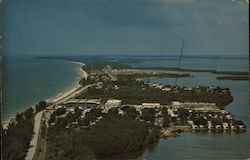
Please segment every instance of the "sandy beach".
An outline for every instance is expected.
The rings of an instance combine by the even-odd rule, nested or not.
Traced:
[[[62,92],[61,92],[54,97],[53,97],[50,99],[45,100],[49,103],[54,103],[68,96],[79,89],[80,89],[81,85],[77,83],[69,88]],[[79,70],[79,74],[81,78],[83,78],[87,79],[88,75],[87,72],[82,69],[82,66],[85,66],[85,64],[81,62],[71,61],[72,62],[79,65],[80,66]]]
[[[91,85],[83,87],[80,85],[79,85],[77,81],[77,84],[72,87],[74,88],[71,88],[62,93],[59,93],[58,95],[51,99],[46,101],[52,105],[50,106],[54,106],[64,102],[75,96],[81,92],[82,91],[88,88]],[[25,160],[32,160],[34,156],[36,150],[38,138],[40,127],[43,110],[42,112],[37,113],[35,117],[34,130],[34,134],[30,143],[30,147],[26,155]],[[85,65],[84,63],[76,62],[73,63],[79,64],[80,68],[79,71],[79,75],[83,78],[87,79],[87,71],[86,73],[83,69],[82,71],[82,66]]]
[[[73,86],[71,86],[58,94],[46,100],[46,102],[51,103],[55,103],[59,101],[60,101],[66,97],[67,97],[73,93],[81,88],[81,86],[82,85],[78,84],[78,80]],[[87,79],[88,75],[87,72],[82,69],[82,66],[85,66],[85,64],[81,62],[73,61],[69,61],[71,62],[79,65],[79,70],[78,72],[81,78],[83,78]],[[8,124],[13,121],[15,117],[10,117],[9,119],[2,122],[3,128],[7,128]],[[30,106],[34,109],[35,109],[35,105],[32,105],[34,106]]]

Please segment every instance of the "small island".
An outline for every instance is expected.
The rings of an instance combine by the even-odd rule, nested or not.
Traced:
[[[240,80],[249,81],[249,76],[247,75],[234,75],[230,76],[218,76],[217,79],[220,80]]]

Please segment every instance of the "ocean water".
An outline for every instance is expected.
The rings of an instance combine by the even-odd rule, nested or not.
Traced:
[[[235,118],[244,121],[247,125],[247,132],[240,134],[231,133],[231,134],[223,133],[225,134],[211,133],[182,133],[181,136],[175,138],[171,137],[166,139],[161,139],[153,150],[146,150],[141,157],[140,155],[137,159],[155,160],[192,159],[223,159],[244,160],[250,157],[250,128],[249,91],[249,81],[237,81],[225,80],[221,81],[216,79],[216,75],[209,73],[198,73],[192,72],[193,77],[182,78],[178,78],[177,85],[193,87],[192,86],[204,85],[209,86],[221,86],[230,88],[231,93],[234,98],[233,102],[226,107],[226,110],[235,116]],[[189,60],[182,63],[184,67],[182,68],[201,69],[212,69],[233,71],[231,70],[248,71],[248,59],[224,59],[202,59],[198,61],[197,59]],[[129,65],[144,67],[159,67],[157,66],[166,67],[171,67],[172,63],[165,63],[172,60],[157,60],[155,61],[146,61],[138,63],[134,63]],[[175,78],[152,78],[149,82],[161,84],[174,84]]]
[[[71,62],[62,61],[54,60],[36,59],[32,58],[9,58],[3,60],[3,95],[2,120],[3,121],[7,120],[11,117],[15,116],[16,113],[24,110],[39,102],[41,100],[45,100],[54,96],[65,90],[73,85],[77,83],[80,78],[79,73],[79,65]]]

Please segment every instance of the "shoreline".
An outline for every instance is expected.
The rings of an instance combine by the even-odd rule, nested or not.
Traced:
[[[79,80],[77,80],[74,84],[68,87],[67,88],[60,92],[48,99],[46,99],[46,102],[53,103],[65,97],[81,87],[80,83],[79,85]],[[85,66],[85,64],[81,62],[73,61],[66,61],[69,62],[74,63],[80,66],[80,70],[79,68],[78,73],[80,77],[81,78],[85,78],[86,80],[87,76],[88,76],[86,71],[82,70],[82,66]]]
[[[55,94],[49,98],[45,100],[45,101],[49,103],[53,103],[61,99],[62,99],[68,95],[69,95],[74,92],[74,91],[79,89],[82,86],[79,84],[79,80],[76,80],[71,86],[67,87],[60,92]],[[15,112],[14,116],[12,116],[8,118],[7,119],[2,121],[1,123],[4,129],[8,127],[9,123],[10,123],[14,120],[17,113],[24,112],[26,109],[31,108],[35,109],[35,105],[39,102],[34,103],[36,104],[30,105],[28,108],[24,107],[24,109],[19,109],[23,111],[19,111]],[[86,71],[82,70],[82,66],[85,66],[85,64],[81,62],[68,60],[63,60],[72,63],[77,64],[79,68],[78,71],[79,77],[82,78],[86,77],[85,78],[86,80],[87,76],[88,76]]]

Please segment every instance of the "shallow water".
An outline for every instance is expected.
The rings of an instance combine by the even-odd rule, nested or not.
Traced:
[[[79,78],[79,65],[70,62],[53,60],[47,60],[28,58],[11,58],[3,60],[3,100],[2,117],[2,121],[4,121],[15,115],[17,112],[22,111],[35,104],[41,100],[45,100],[51,97],[56,95],[78,82]]]

